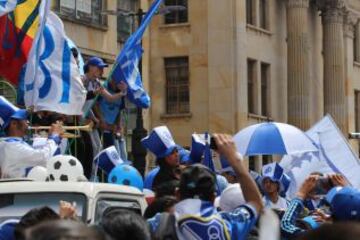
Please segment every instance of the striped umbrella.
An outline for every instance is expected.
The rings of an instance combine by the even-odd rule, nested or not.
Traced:
[[[235,135],[234,138],[235,143],[238,150],[243,156],[268,155],[289,155],[309,152],[318,151],[317,147],[312,142],[304,132],[294,126],[282,123],[272,122],[263,122],[265,123],[256,124],[248,127],[242,130]]]

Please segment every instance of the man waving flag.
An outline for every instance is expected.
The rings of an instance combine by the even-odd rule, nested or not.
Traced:
[[[163,0],[155,0],[146,14],[143,19],[138,29],[129,38],[126,42],[122,50],[117,58],[113,71],[112,78],[118,83],[121,81],[125,81],[128,86],[128,96],[129,100],[139,107],[146,108],[150,107],[150,98],[143,88],[140,72],[138,66],[140,60],[142,56],[143,50],[141,44],[141,40],[145,31],[147,27],[150,23],[152,18],[156,12]]]

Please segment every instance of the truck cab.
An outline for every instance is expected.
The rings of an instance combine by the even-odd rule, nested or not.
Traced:
[[[136,188],[105,183],[79,182],[36,182],[26,179],[13,179],[9,180],[0,180],[0,223],[9,219],[19,219],[31,209],[47,206],[58,212],[60,200],[66,201],[76,205],[77,213],[78,217],[88,224],[98,223],[101,219],[103,212],[108,209],[128,209],[136,212],[142,215],[147,207],[146,201],[142,192]]]

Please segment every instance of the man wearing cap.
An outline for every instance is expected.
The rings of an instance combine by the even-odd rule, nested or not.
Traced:
[[[281,166],[277,163],[269,163],[271,164],[264,165],[262,171],[263,176],[262,181],[262,186],[264,193],[263,201],[264,205],[267,208],[280,209],[286,209],[289,203],[286,199],[280,196],[280,192],[284,190],[284,186],[282,185],[281,178],[283,174],[283,170]]]
[[[119,99],[124,96],[124,92],[122,90],[120,93],[114,94],[109,93],[102,85],[100,81],[103,75],[104,69],[109,66],[100,58],[98,57],[91,57],[84,66],[84,72],[85,74],[82,79],[84,86],[87,91],[86,101],[83,109],[87,116],[86,115],[87,120],[86,125],[91,121],[98,125],[104,125],[103,118],[96,104],[94,104],[95,99],[98,94],[102,97],[111,102]],[[97,129],[95,129],[88,133],[82,132],[85,144],[92,147],[87,149],[88,156],[84,159],[80,159],[84,167],[85,175],[89,177],[91,173],[92,161],[89,161],[89,159],[93,159],[101,150],[102,146],[99,133]],[[121,90],[125,88],[123,83],[118,87],[121,87]],[[96,113],[94,115],[93,109]]]
[[[46,162],[58,149],[58,145],[61,141],[60,136],[63,132],[60,124],[53,124],[49,132],[49,136],[45,144],[39,148],[35,149],[24,141],[23,139],[26,135],[28,128],[27,114],[26,110],[19,109],[13,105],[2,96],[0,96],[0,125],[7,136],[0,141],[0,156],[2,156],[0,164],[1,168],[1,174],[2,178],[13,178],[24,177],[26,174],[26,169],[36,166],[46,166]]]
[[[330,206],[331,214],[333,221],[340,220],[346,221],[349,220],[360,220],[360,193],[352,188],[344,187],[347,184],[345,179],[342,175],[336,174],[327,176],[335,187],[328,192],[325,199]],[[314,191],[317,185],[318,180],[321,176],[314,175],[310,175],[304,182],[297,193],[295,198],[290,203],[281,221],[281,227],[282,235],[287,239],[291,239],[296,237],[308,230],[301,227],[296,224],[302,212],[304,212],[305,206],[304,204],[307,199],[313,199],[316,193]],[[302,219],[303,222],[307,222],[312,228],[320,226],[319,225],[315,225],[313,220],[315,219],[318,224],[331,219],[318,209],[314,210],[314,216],[308,216]],[[354,213],[353,209],[357,211],[353,219],[351,214]],[[353,203],[356,208],[349,207]],[[341,199],[345,199],[345,201],[338,201]]]
[[[216,186],[216,177],[214,172],[200,164],[195,164],[187,167],[182,171],[179,187],[176,193],[176,196],[180,202],[175,205],[175,211],[174,215],[176,223],[172,227],[179,240],[186,239],[237,239],[241,240],[246,238],[249,232],[254,226],[259,213],[263,207],[259,191],[244,165],[240,156],[237,152],[236,148],[231,136],[220,134],[213,134],[218,150],[218,152],[226,157],[237,175],[242,189],[244,198],[247,203],[236,207],[234,210],[226,212],[218,212],[214,206]],[[157,236],[161,235],[160,229],[163,229],[164,219],[165,214],[158,214],[153,218],[148,220],[151,231]]]
[[[160,168],[153,181],[152,188],[156,191],[163,187],[167,188],[168,186],[170,193],[178,183],[180,176],[179,164],[178,145],[176,145],[171,134],[169,130],[166,126],[160,126],[153,129],[151,133],[145,138],[141,141],[145,148],[151,151],[157,158],[157,162]]]

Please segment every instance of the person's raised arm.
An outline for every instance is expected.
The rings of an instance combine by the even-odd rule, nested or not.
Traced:
[[[217,151],[225,157],[230,165],[233,169],[236,174],[244,196],[245,200],[249,203],[255,208],[259,214],[262,209],[263,205],[260,192],[255,182],[250,175],[248,171],[245,167],[242,162],[241,155],[237,151],[235,144],[231,136],[223,134],[214,134],[215,141],[217,145],[218,150]]]

